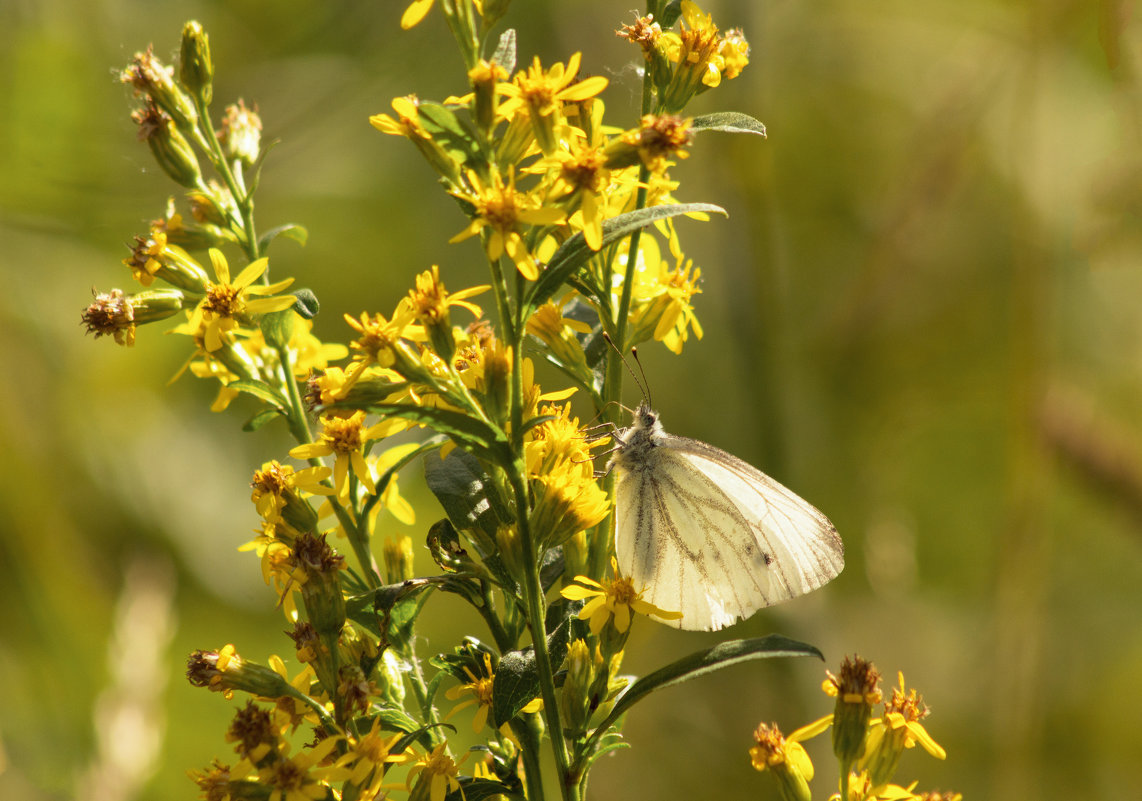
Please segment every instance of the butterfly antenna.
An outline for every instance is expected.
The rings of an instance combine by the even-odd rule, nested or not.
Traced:
[[[603,336],[607,343],[613,348],[620,359],[623,365],[634,380],[639,388],[648,405],[652,406],[648,383],[641,363],[638,357],[636,347],[631,347],[631,355],[638,367],[638,374],[631,368],[630,364],[614,342],[608,333],[604,332]]]
[[[631,355],[638,368],[641,379],[639,382],[641,390],[642,389],[648,405],[653,409],[653,404],[649,387],[649,382],[646,377],[644,369],[638,356],[637,347],[631,347]]]

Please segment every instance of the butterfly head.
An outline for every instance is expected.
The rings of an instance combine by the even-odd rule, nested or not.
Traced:
[[[635,412],[633,422],[633,428],[646,430],[655,433],[660,433],[662,429],[658,413],[654,411],[645,401],[640,404]]]

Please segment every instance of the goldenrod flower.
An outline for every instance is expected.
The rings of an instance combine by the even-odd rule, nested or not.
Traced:
[[[906,693],[902,671],[898,675],[899,687],[893,688],[891,697],[886,701],[882,717],[871,722],[863,757],[857,763],[858,768],[867,772],[874,787],[887,783],[894,773],[904,750],[920,745],[931,755],[941,760],[946,758],[946,751],[932,739],[920,721],[930,713],[915,690]]]
[[[330,783],[343,781],[352,773],[349,769],[335,765],[322,766],[341,742],[341,737],[327,737],[315,745],[292,757],[288,755],[289,744],[283,745],[280,759],[276,759],[256,771],[259,783],[272,787],[269,797],[270,801],[317,801],[328,798]]]
[[[380,792],[382,780],[388,765],[409,761],[410,756],[402,751],[394,753],[392,749],[403,736],[399,733],[385,737],[380,730],[381,716],[377,715],[374,720],[370,730],[360,737],[349,737],[347,752],[337,760],[337,767],[351,767],[351,772],[347,780],[362,792],[362,797],[374,797],[369,794]]]
[[[415,513],[411,504],[401,496],[398,487],[398,475],[394,471],[381,491],[380,502],[374,505],[370,512],[371,527],[375,527],[375,520],[382,508],[388,510],[399,522],[410,526],[415,524]],[[372,459],[372,473],[380,479],[388,471],[408,455],[420,447],[420,443],[410,442],[387,449]]]
[[[449,792],[455,792],[461,788],[458,779],[459,765],[467,758],[467,754],[457,763],[446,753],[447,743],[442,743],[430,752],[417,757],[408,774],[407,781],[411,789],[410,801],[442,801]]]
[[[478,320],[482,315],[482,309],[465,299],[486,292],[491,286],[483,285],[469,288],[453,293],[448,293],[439,274],[439,266],[433,265],[431,269],[416,276],[415,289],[411,290],[406,303],[411,309],[417,322],[424,326],[432,344],[442,359],[449,361],[453,354],[454,344],[449,308],[455,306],[466,309]]]
[[[529,476],[537,477],[554,470],[561,464],[576,466],[588,477],[594,476],[590,465],[594,457],[590,450],[593,443],[588,442],[586,435],[580,426],[578,418],[571,416],[570,405],[545,404],[539,411],[539,416],[549,416],[553,418],[531,428],[525,441],[525,464]]]
[[[203,293],[208,282],[208,276],[201,266],[184,249],[170,243],[167,231],[153,226],[148,237],[136,236],[130,257],[122,261],[130,268],[133,276],[145,288],[157,277],[178,288],[198,294]]]
[[[424,339],[424,331],[422,327],[414,325],[415,313],[407,299],[399,303],[390,320],[378,313],[372,315],[362,312],[358,320],[345,313],[344,320],[361,335],[350,342],[350,349],[354,351],[353,364],[349,372],[349,385],[355,383],[367,367],[374,365],[384,368],[396,367],[400,372],[416,372],[419,367],[419,357],[403,339]]]
[[[526,332],[540,339],[550,349],[553,356],[565,367],[586,380],[591,379],[585,353],[576,333],[588,334],[591,329],[586,323],[563,316],[561,307],[552,301],[548,301],[537,309],[526,323]]]
[[[292,457],[305,460],[333,455],[336,459],[333,471],[334,489],[340,498],[347,499],[349,490],[348,479],[350,472],[371,492],[375,491],[374,479],[364,457],[364,446],[369,440],[378,439],[385,426],[380,423],[370,427],[364,427],[365,412],[358,410],[348,417],[327,416],[322,418],[323,431],[314,442],[296,447],[289,452]]]
[[[813,766],[804,748],[791,735],[788,739],[782,735],[776,724],[771,726],[761,723],[754,733],[755,745],[749,749],[752,766],[759,771],[770,771],[777,779],[781,796],[786,801],[808,801],[811,797],[808,785],[814,774]]]
[[[486,228],[485,251],[488,261],[496,261],[506,252],[522,275],[529,280],[537,280],[538,267],[522,236],[528,226],[559,224],[567,217],[563,211],[544,205],[541,198],[516,190],[514,173],[510,174],[506,182],[498,172],[492,174],[490,183],[486,183],[473,172],[468,172],[468,180],[472,190],[466,191],[457,190],[451,193],[475,206],[475,214],[468,227],[450,239],[450,243],[457,243],[480,233]]]
[[[391,104],[396,116],[383,113],[371,116],[369,120],[373,127],[385,134],[405,137],[416,147],[433,168],[453,185],[459,182],[460,168],[458,162],[440,144],[435,141],[421,123],[418,110],[419,100],[414,94],[394,99]]]
[[[260,516],[271,524],[282,520],[282,512],[287,510],[287,523],[296,530],[304,530],[316,523],[317,517],[303,499],[301,493],[313,495],[329,495],[334,493],[333,489],[321,483],[331,475],[332,471],[326,466],[312,467],[297,471],[291,466],[271,460],[254,473],[251,484],[253,490],[251,498]]]
[[[606,166],[613,168],[625,167],[641,163],[652,173],[662,174],[667,169],[669,158],[686,159],[689,155],[687,148],[692,144],[693,134],[690,128],[691,121],[672,114],[648,114],[641,117],[639,128],[625,131],[609,143],[605,149],[607,157]]]
[[[589,529],[605,519],[610,509],[610,500],[594,478],[589,461],[577,464],[565,459],[557,462],[531,480],[531,485],[534,496],[534,506],[530,520],[532,529],[538,540],[547,546],[561,545],[575,533]]]
[[[614,579],[600,583],[586,576],[576,576],[574,582],[561,590],[561,595],[570,600],[589,600],[578,614],[579,620],[588,619],[591,632],[597,636],[609,620],[620,634],[628,631],[632,618],[632,611],[647,616],[652,616],[665,620],[680,620],[683,613],[663,610],[641,598],[642,593],[634,588],[630,578],[621,576],[613,556],[611,562]]]
[[[223,252],[212,248],[209,253],[216,277],[216,282],[206,281],[206,296],[193,314],[207,323],[204,339],[205,349],[211,353],[223,347],[223,335],[237,328],[240,323],[251,323],[254,316],[285,310],[293,306],[296,300],[292,295],[269,297],[293,283],[292,277],[270,285],[253,285],[263,274],[268,266],[268,258],[259,259],[246,266],[232,282],[229,267]]]
[[[556,149],[559,130],[565,125],[561,111],[564,102],[579,102],[595,96],[607,86],[608,80],[600,76],[589,77],[581,81],[573,82],[579,70],[581,53],[576,53],[571,56],[566,67],[561,63],[555,63],[547,72],[542,68],[538,55],[534,58],[532,66],[525,70],[518,72],[510,84],[501,84],[500,91],[510,99],[501,107],[501,113],[509,117],[519,108],[525,109],[530,120],[533,132],[542,152],[548,156]]]

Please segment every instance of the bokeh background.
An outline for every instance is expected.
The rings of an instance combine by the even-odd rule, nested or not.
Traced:
[[[705,279],[696,306],[707,335],[676,357],[657,347],[643,350],[655,402],[671,431],[726,447],[787,483],[828,513],[846,541],[847,570],[823,591],[757,615],[731,632],[742,637],[777,631],[821,646],[834,672],[845,653],[873,659],[891,685],[900,669],[933,709],[927,729],[949,752],[942,764],[918,750],[905,756],[900,776],[976,798],[1140,798],[1138,713],[1142,705],[1142,421],[1142,218],[1138,3],[1129,1],[706,0],[721,27],[743,26],[754,50],[745,75],[696,101],[691,111],[743,110],[768,124],[769,140],[706,133],[677,172],[680,199],[720,203],[731,218],[681,223],[683,239]],[[293,220],[310,229],[306,248],[284,240],[273,249],[275,275],[296,275],[324,304],[317,333],[342,338],[341,312],[389,311],[417,272],[439,263],[450,289],[483,280],[473,243],[445,244],[465,223],[407,144],[373,131],[366,118],[407,92],[438,99],[463,88],[459,62],[438,11],[412,33],[398,30],[401,2],[0,0],[0,456],[0,797],[7,799],[181,799],[195,794],[184,773],[232,753],[222,737],[234,704],[189,686],[181,675],[187,652],[233,642],[252,660],[291,650],[254,557],[235,551],[256,523],[246,488],[251,470],[286,447],[283,431],[239,432],[250,407],[209,414],[214,389],[187,378],[165,385],[185,358],[184,341],[144,327],[133,350],[84,336],[78,318],[92,288],[129,287],[125,245],[161,212],[172,187],[135,137],[129,93],[116,74],[147,43],[173,61],[183,21],[195,17],[207,27],[217,68],[216,102],[255,102],[276,146],[267,163],[257,206],[262,228]],[[746,753],[759,720],[790,730],[832,710],[819,688],[825,666],[808,660],[744,666],[656,694],[633,711],[625,731],[634,747],[601,762],[590,786],[592,798],[775,798],[768,779],[751,770]],[[519,2],[506,22],[519,29],[520,60],[560,61],[581,49],[585,69],[612,79],[605,96],[611,123],[633,121],[638,88],[633,49],[610,33],[632,15],[621,2]],[[718,639],[645,624],[634,633],[625,667],[639,674]],[[475,625],[456,604],[440,598],[430,652]],[[418,538],[440,514],[414,467],[400,481],[418,509]],[[833,780],[826,737],[809,747],[820,768],[815,797],[826,798]]]

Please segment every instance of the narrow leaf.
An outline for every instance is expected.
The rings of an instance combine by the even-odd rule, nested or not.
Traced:
[[[377,403],[368,405],[368,410],[384,415],[401,417],[449,436],[464,448],[505,467],[510,467],[514,458],[507,435],[501,430],[461,412],[443,408],[392,403]]]
[[[694,118],[691,122],[691,129],[695,131],[711,130],[735,133],[749,133],[766,137],[766,128],[764,124],[749,115],[739,112],[718,112]]]
[[[282,412],[276,408],[274,409],[266,409],[261,411],[256,414],[242,426],[242,430],[248,432],[256,431],[271,421],[282,415]]]
[[[274,240],[279,237],[285,237],[293,240],[304,247],[306,245],[308,237],[308,232],[306,228],[298,224],[290,223],[270,229],[259,238],[259,245],[260,251],[264,254]]]
[[[823,660],[821,652],[813,646],[775,634],[766,637],[723,642],[711,648],[693,653],[637,680],[618,698],[612,711],[596,730],[594,737],[600,736],[623,714],[634,704],[654,691],[705,675],[729,666],[756,659],[780,657],[813,656]]]
[[[595,254],[586,243],[582,233],[577,233],[566,241],[558,248],[533,286],[520,317],[525,320],[532,311],[555,294],[570,277]],[[602,247],[612,244],[636,230],[661,219],[698,212],[727,213],[720,206],[704,203],[691,203],[655,206],[621,214],[604,222],[603,227]]]
[[[227,388],[249,394],[284,411],[288,407],[288,403],[282,395],[269,385],[264,382],[252,379],[241,379],[227,383]]]

